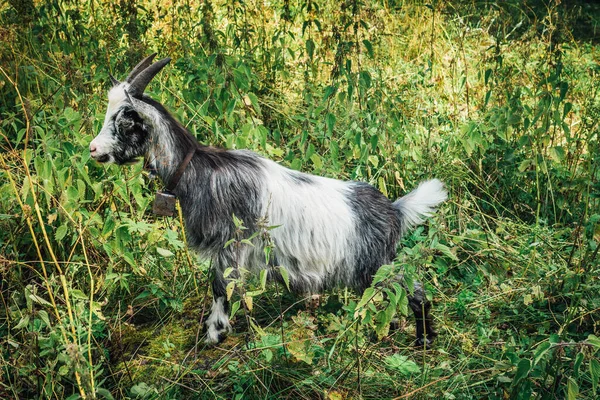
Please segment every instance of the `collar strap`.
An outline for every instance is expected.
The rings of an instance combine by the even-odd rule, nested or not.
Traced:
[[[184,172],[192,158],[197,151],[197,147],[194,146],[187,154],[183,161],[179,165],[173,176],[171,178],[166,188],[166,192],[172,192],[177,186]]]

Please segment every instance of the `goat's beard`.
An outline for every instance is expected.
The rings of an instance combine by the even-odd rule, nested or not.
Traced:
[[[140,159],[140,157],[136,156],[128,159],[115,161],[119,165],[132,165],[138,163]]]

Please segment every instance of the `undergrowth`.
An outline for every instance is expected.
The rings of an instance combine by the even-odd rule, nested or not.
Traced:
[[[600,367],[598,354],[600,205],[599,7],[591,2],[529,1],[420,2],[295,1],[122,1],[13,0],[0,3],[0,338],[0,398],[294,398],[437,398],[458,399],[597,398]],[[450,199],[428,223],[403,238],[395,263],[379,270],[375,281],[389,280],[397,273],[423,281],[431,297],[438,338],[432,348],[413,349],[414,323],[407,315],[406,292],[400,287],[374,285],[361,296],[343,288],[325,293],[318,306],[308,306],[283,285],[243,276],[232,284],[234,333],[218,347],[204,347],[202,325],[210,306],[209,265],[187,249],[181,218],[164,219],[151,216],[152,193],[162,185],[148,177],[140,164],[123,168],[99,165],[90,159],[88,145],[103,123],[110,72],[119,79],[151,51],[174,60],[149,89],[154,97],[165,104],[203,144],[251,149],[289,167],[314,174],[370,182],[391,199],[403,195],[425,178],[440,177],[450,190]],[[398,330],[390,330],[390,322],[399,316]]]

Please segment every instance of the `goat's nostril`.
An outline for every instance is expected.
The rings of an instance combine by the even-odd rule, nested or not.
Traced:
[[[92,145],[90,145],[90,153],[92,153],[96,152],[97,149],[96,146]]]

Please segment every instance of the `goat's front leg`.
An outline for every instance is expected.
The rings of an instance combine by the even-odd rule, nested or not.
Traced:
[[[226,282],[222,273],[223,271],[217,266],[214,271],[214,277],[212,281],[213,302],[210,315],[206,322],[206,337],[205,342],[208,344],[215,344],[223,341],[228,333],[231,332],[231,327],[228,316],[229,310],[229,303],[226,296]]]

